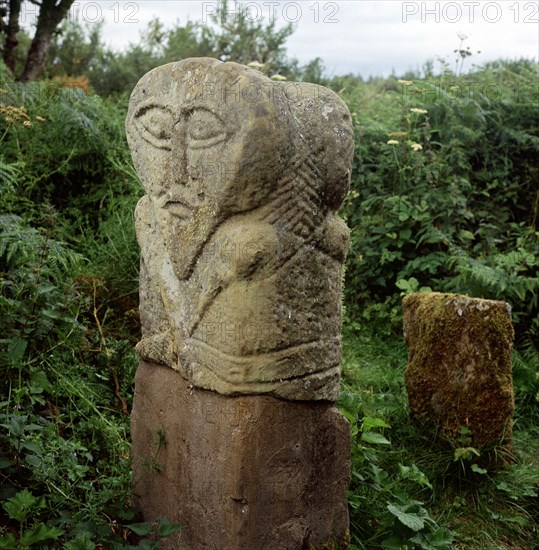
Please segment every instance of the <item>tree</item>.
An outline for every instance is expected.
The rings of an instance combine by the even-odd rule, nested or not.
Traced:
[[[163,59],[175,61],[190,57],[200,57],[205,56],[212,57],[216,57],[214,33],[209,27],[197,22],[188,21],[185,26],[177,25],[166,34],[166,44],[163,50]]]
[[[300,79],[302,74],[296,59],[288,57],[285,45],[287,39],[294,31],[294,26],[290,24],[280,26],[276,20],[256,20],[238,3],[232,11],[227,0],[222,1],[208,23],[188,21],[168,28],[157,19],[151,21],[136,43],[131,43],[125,51],[117,52],[105,47],[101,38],[101,27],[88,27],[66,19],[60,24],[74,0],[26,0],[35,3],[39,2],[40,8],[36,31],[26,61],[20,59],[21,44],[19,44],[17,64],[12,66],[21,74],[20,80],[26,81],[38,78],[46,71],[47,76],[88,76],[94,89],[101,95],[122,94],[130,90],[142,75],[159,65],[191,57],[209,56],[222,60],[248,64],[254,61],[262,64],[261,70],[270,76],[276,74],[292,79]],[[315,61],[308,65],[312,78],[319,78],[324,65]],[[19,5],[25,0],[0,0],[0,6],[5,5],[5,16],[16,13],[7,9],[7,4],[18,1]],[[0,32],[7,36],[7,22]],[[22,42],[23,33],[19,32],[19,42]]]
[[[48,55],[47,76],[88,76],[94,69],[101,59],[103,54],[102,33],[103,23],[93,24],[88,23],[84,25],[67,17],[62,23],[58,31],[54,35]]]
[[[47,58],[47,54],[50,47],[53,35],[58,26],[67,14],[74,0],[60,0],[57,5],[57,0],[41,0],[36,30],[35,34],[28,53],[26,65],[20,80],[25,82],[39,78],[43,73],[46,67]]]
[[[156,66],[190,57],[212,57],[225,61],[233,61],[245,64],[256,62],[263,64],[262,70],[269,75],[280,74],[290,78],[297,78],[299,74],[297,60],[288,58],[285,46],[286,39],[295,31],[293,25],[289,24],[278,29],[276,20],[268,22],[252,20],[244,9],[229,11],[227,1],[223,1],[208,23],[187,21],[184,25],[178,22],[171,28],[167,28],[157,19],[151,20],[137,43],[129,45],[126,51],[118,53],[107,49],[96,47],[97,61],[90,64],[88,75],[93,86],[99,93],[106,95],[122,93],[132,88],[141,76]],[[68,50],[58,40],[59,46],[54,50]],[[76,51],[86,51],[79,43]],[[76,39],[74,34],[69,40]],[[80,29],[77,37],[81,37]]]
[[[21,7],[21,0],[7,0],[2,3],[1,10],[2,21],[5,16],[8,16],[7,24],[3,24],[0,28],[5,34],[5,42],[3,58],[7,68],[9,69],[11,73],[14,73],[15,69],[16,52],[18,44],[19,22]]]
[[[39,7],[39,11],[37,19],[36,30],[26,57],[25,67],[18,80],[25,82],[38,79],[45,71],[47,60],[47,56],[54,34],[61,22],[67,15],[75,0],[28,0]],[[2,0],[0,4],[3,25],[0,26],[0,31],[5,35],[2,56],[6,65],[13,74],[15,70],[15,61],[20,29],[19,22],[23,0]],[[3,22],[7,15],[7,25]]]
[[[307,63],[302,69],[302,79],[303,81],[321,85],[327,85],[327,79],[325,75],[326,69],[322,60],[319,56]]]
[[[214,56],[223,61],[233,61],[245,64],[252,62],[258,62],[266,66],[266,71],[272,74],[289,74],[297,70],[297,61],[288,59],[285,44],[288,37],[292,35],[295,29],[293,24],[289,23],[278,30],[275,17],[266,25],[262,20],[254,22],[245,8],[238,4],[236,11],[229,10],[229,0],[222,0],[215,14],[210,17],[214,27],[210,27],[214,42]]]
[[[140,33],[140,39],[135,43],[130,43],[127,49],[122,52],[116,52],[100,45],[95,48],[95,56],[90,65],[88,73],[92,86],[99,94],[107,96],[121,94],[130,91],[142,75],[164,62],[163,52],[167,42],[167,33],[158,19],[153,19],[149,23],[145,31]],[[195,42],[195,37],[188,36],[187,39]]]

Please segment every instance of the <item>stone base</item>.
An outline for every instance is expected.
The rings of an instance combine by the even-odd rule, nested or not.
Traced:
[[[504,302],[472,298],[453,294],[431,293],[415,293],[405,297],[403,304],[405,338],[409,348],[409,357],[405,380],[411,413],[415,419],[434,423],[441,437],[460,447],[471,446],[481,451],[494,447],[510,454],[514,400],[512,377],[511,352],[514,337],[509,305]],[[497,461],[503,463],[503,457],[498,457]],[[462,428],[468,429],[463,436]]]
[[[142,512],[146,521],[153,522],[159,515],[188,527],[170,537],[164,548],[189,548],[193,550],[262,550],[343,549],[348,547],[348,526],[347,491],[350,467],[350,435],[347,421],[330,402],[297,402],[256,395],[232,397],[190,387],[178,372],[163,366],[142,362],[137,370],[134,404],[131,420],[133,445],[134,503]]]

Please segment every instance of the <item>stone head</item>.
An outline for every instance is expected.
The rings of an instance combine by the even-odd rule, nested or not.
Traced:
[[[156,68],[142,77],[132,92],[126,124],[127,136],[136,168],[146,192],[153,203],[178,276],[186,275],[196,250],[183,247],[179,258],[175,253],[176,243],[185,237],[194,242],[204,242],[219,223],[232,215],[253,209],[263,204],[283,180],[303,171],[323,208],[336,211],[347,191],[353,147],[353,137],[348,109],[336,94],[322,87],[304,83],[274,82],[259,72],[233,62],[225,63],[209,58],[191,58]]]
[[[293,147],[287,117],[286,99],[281,90],[276,90],[271,81],[256,71],[234,63],[224,63],[208,58],[194,58],[158,67],[144,76],[137,84],[131,96],[126,126],[128,140],[136,168],[146,192],[152,201],[165,232],[175,231],[175,238],[191,235],[194,241],[202,242],[222,220],[236,213],[252,209],[262,204],[277,183]],[[189,265],[189,252],[183,248],[183,261],[172,262]]]

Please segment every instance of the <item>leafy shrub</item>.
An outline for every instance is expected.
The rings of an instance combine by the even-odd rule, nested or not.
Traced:
[[[80,88],[66,88],[55,82],[42,82],[23,84],[7,82],[3,85],[0,108],[0,133],[3,137],[2,152],[4,162],[19,167],[15,192],[18,199],[19,210],[28,215],[28,206],[50,202],[65,215],[69,215],[71,223],[75,225],[87,222],[95,228],[101,219],[101,212],[110,194],[122,195],[133,191],[133,184],[123,172],[118,170],[118,163],[129,164],[127,147],[125,143],[123,125],[125,110],[110,102],[103,101],[96,95],[86,95]]]
[[[6,211],[0,216],[0,368],[1,374],[0,431],[0,505],[4,511],[0,529],[0,548],[25,548],[64,543],[66,548],[95,548],[97,543],[119,548],[130,547],[126,540],[145,548],[159,548],[158,541],[143,540],[135,534],[143,528],[136,524],[132,530],[123,525],[138,518],[129,505],[131,477],[128,416],[137,361],[133,346],[138,334],[138,316],[126,314],[136,306],[138,255],[131,215],[139,193],[123,136],[121,110],[95,97],[41,83],[23,87],[6,83],[0,104],[0,140],[2,144],[0,198]],[[148,532],[160,536],[177,528],[166,522]]]
[[[44,352],[57,341],[68,341],[74,331],[78,330],[77,316],[81,301],[77,290],[66,276],[70,271],[76,273],[81,266],[82,257],[52,237],[50,233],[28,226],[19,216],[8,214],[0,216],[0,302],[3,314],[2,325],[2,337],[3,349],[0,353],[0,362],[13,368],[18,368],[21,362],[30,361]]]
[[[457,78],[447,74],[422,80],[385,83],[375,94],[363,84],[347,91],[358,137],[351,193],[343,209],[352,231],[352,244],[348,260],[345,298],[350,316],[370,320],[399,321],[400,290],[417,290],[423,287],[441,291],[466,292],[478,297],[502,299],[511,301],[520,335],[537,329],[537,244],[537,225],[539,202],[537,156],[539,152],[539,113],[536,94],[538,79],[534,66],[524,61],[520,63],[492,65],[468,76]]]
[[[52,222],[47,230],[31,227],[18,216],[5,213],[0,220],[0,303],[2,307],[0,361],[2,376],[2,400],[0,404],[0,467],[3,473],[0,496],[12,521],[5,526],[10,530],[0,541],[0,547],[13,548],[13,539],[23,548],[72,532],[80,522],[89,521],[99,540],[106,540],[111,533],[107,516],[116,507],[120,514],[126,507],[129,492],[128,425],[119,408],[116,412],[106,412],[125,386],[113,391],[113,383],[124,378],[130,384],[136,363],[131,343],[123,347],[119,341],[107,342],[106,350],[92,350],[88,345],[92,339],[92,327],[81,314],[92,305],[77,282],[84,266],[83,257],[57,239]],[[100,360],[106,352],[108,361]]]

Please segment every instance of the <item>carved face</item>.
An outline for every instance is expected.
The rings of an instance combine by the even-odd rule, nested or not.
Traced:
[[[155,214],[176,274],[181,279],[187,277],[201,248],[222,221],[232,214],[250,210],[261,205],[275,187],[291,154],[291,144],[287,106],[279,90],[263,76],[245,67],[232,63],[225,64],[212,59],[189,59],[178,63],[162,66],[147,74],[139,81],[132,94],[126,128],[136,168],[155,209]]]

